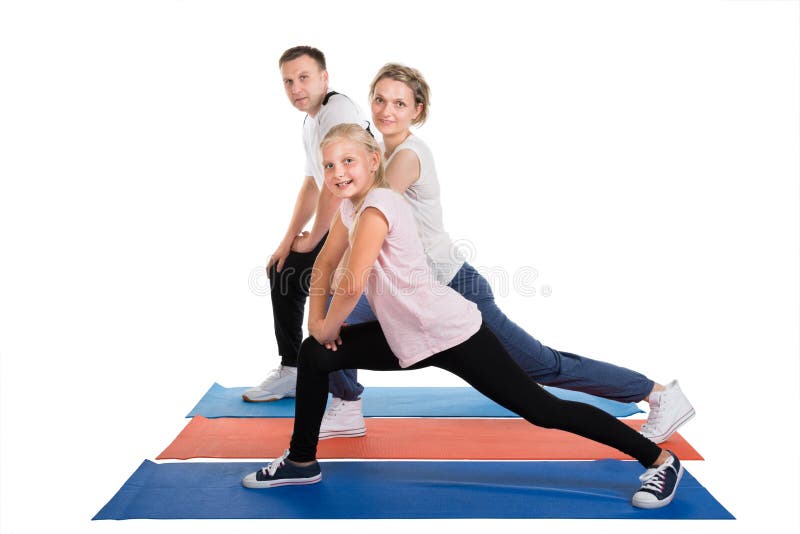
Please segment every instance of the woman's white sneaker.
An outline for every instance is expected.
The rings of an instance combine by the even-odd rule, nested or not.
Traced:
[[[668,440],[675,431],[695,415],[695,410],[681,390],[676,379],[665,386],[665,391],[651,393],[649,401],[650,410],[647,421],[642,427],[640,432],[645,437],[658,444]]]
[[[333,397],[330,405],[322,420],[320,429],[319,438],[321,440],[339,437],[357,437],[364,436],[366,432],[365,422],[362,413],[362,400],[348,401],[339,398]]]

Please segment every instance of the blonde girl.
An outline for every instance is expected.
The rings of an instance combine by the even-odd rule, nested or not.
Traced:
[[[322,473],[316,458],[318,436],[327,398],[329,372],[349,368],[360,368],[380,371],[438,367],[459,376],[489,398],[536,425],[575,433],[621,450],[647,467],[641,488],[633,496],[633,505],[652,509],[670,503],[683,471],[677,456],[661,448],[606,412],[587,404],[561,400],[546,392],[523,372],[484,323],[476,305],[436,280],[419,236],[414,213],[403,196],[385,186],[382,175],[382,151],[359,125],[340,125],[331,129],[322,142],[325,184],[342,202],[325,244],[316,261],[312,282],[309,328],[311,336],[302,343],[299,360],[294,431],[288,451],[264,468],[243,478],[245,487],[260,488],[320,482]],[[379,320],[351,326],[342,326],[363,293]],[[337,287],[326,314],[325,306],[334,272],[349,248],[344,271],[349,275]]]

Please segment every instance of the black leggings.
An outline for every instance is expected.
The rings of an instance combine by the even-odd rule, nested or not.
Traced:
[[[491,331],[484,324],[478,332],[465,342],[423,360],[407,369],[416,369],[433,366],[446,370],[462,378],[480,392],[500,405],[518,414],[535,425],[547,428],[556,428],[583,436],[615,448],[634,458],[646,467],[650,467],[662,452],[661,448],[606,412],[588,404],[562,400],[550,394],[532,380],[511,358]],[[380,371],[403,370],[390,348],[378,323],[370,322],[341,328],[341,336],[343,343],[336,352],[329,350],[310,337],[302,343],[299,359],[294,430],[291,442],[289,459],[298,462],[315,460],[319,431],[327,400],[328,388],[328,372],[341,369],[356,368]]]
[[[281,272],[277,273],[277,263],[273,264],[268,272],[275,334],[282,365],[297,367],[297,360],[303,334],[302,329],[305,305],[309,294],[310,278],[314,263],[327,238],[327,232],[314,249],[306,253],[290,252],[286,258]]]

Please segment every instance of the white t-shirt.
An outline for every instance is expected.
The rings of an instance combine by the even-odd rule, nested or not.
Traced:
[[[438,281],[445,285],[450,283],[464,263],[464,258],[454,246],[449,234],[444,230],[440,188],[431,149],[415,135],[411,135],[398,146],[386,162],[387,167],[396,155],[403,150],[411,150],[417,156],[420,166],[420,178],[403,193],[414,213],[419,230],[419,235],[430,265]]]
[[[403,368],[408,367],[428,357],[464,342],[477,332],[481,325],[482,317],[476,305],[445,285],[435,280],[420,241],[414,215],[404,197],[387,188],[376,188],[368,193],[358,213],[369,207],[379,209],[387,219],[389,230],[367,281],[365,295],[380,324],[389,345]],[[340,205],[341,220],[348,230],[352,229],[354,217],[354,204],[346,198]]]
[[[306,115],[303,125],[303,142],[306,155],[305,172],[304,176],[313,176],[319,188],[322,189],[324,182],[324,174],[321,161],[320,143],[329,130],[334,126],[345,123],[353,123],[358,124],[365,128],[369,128],[370,124],[358,106],[346,96],[329,91],[324,100],[319,112],[313,117]]]

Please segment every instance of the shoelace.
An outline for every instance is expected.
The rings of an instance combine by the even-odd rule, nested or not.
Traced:
[[[663,418],[664,418],[665,410],[662,409],[665,403],[663,398],[661,398],[656,406],[655,412],[651,405],[651,417],[649,418],[647,423],[643,424],[642,431],[646,431],[652,427],[656,427],[656,429]]]
[[[274,460],[266,467],[261,469],[264,475],[274,476],[278,468],[279,468],[285,464],[285,461],[288,456],[290,451],[287,448],[282,456]]]
[[[323,419],[327,420],[336,417],[341,410],[343,409],[347,402],[342,400],[334,405],[332,405],[330,409],[325,413]]]
[[[639,478],[643,484],[641,489],[644,490],[648,489],[657,491],[657,492],[661,493],[666,479],[666,470],[672,466],[672,462],[666,462],[655,468],[651,468],[645,471]]]

